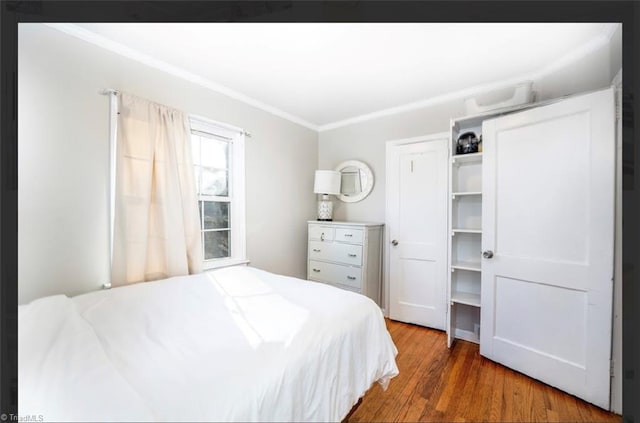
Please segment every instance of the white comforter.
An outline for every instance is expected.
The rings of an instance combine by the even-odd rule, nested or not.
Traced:
[[[19,415],[41,415],[45,420],[122,421],[340,421],[363,394],[376,380],[385,387],[390,378],[398,374],[395,359],[397,351],[386,329],[380,309],[366,297],[322,284],[276,275],[248,267],[233,267],[197,275],[135,285],[73,297],[55,296],[40,299],[19,308]]]

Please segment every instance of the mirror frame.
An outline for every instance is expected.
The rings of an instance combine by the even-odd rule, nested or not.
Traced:
[[[341,194],[335,196],[342,201],[347,203],[358,202],[367,197],[372,191],[374,184],[374,177],[371,168],[363,162],[358,160],[347,160],[337,165],[334,170],[342,173],[342,170],[348,167],[355,167],[365,174],[366,178],[366,185],[362,187],[362,190],[358,195],[348,196]]]

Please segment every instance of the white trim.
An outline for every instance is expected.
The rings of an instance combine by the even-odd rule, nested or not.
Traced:
[[[526,79],[538,80],[548,76],[554,72],[567,66],[572,63],[576,62],[592,53],[609,42],[610,38],[605,32],[584,44],[572,50],[564,56],[535,72],[533,72],[526,76]]]
[[[622,311],[623,307],[622,300],[622,158],[623,154],[622,141],[622,70],[619,70],[611,84],[615,89],[615,97],[616,107],[619,111],[616,115],[616,156],[615,213],[614,260],[613,295],[612,320],[612,337],[611,354],[612,366],[610,392],[610,411],[622,415],[623,394],[622,343]]]
[[[251,262],[248,260],[226,259],[221,260],[215,260],[207,261],[203,263],[203,271],[213,270],[232,266],[243,265],[247,265]]]
[[[213,120],[209,118],[198,115],[193,114],[189,114],[190,122],[198,122],[213,126],[219,127],[223,129],[244,134],[245,133],[244,129],[225,123]]]
[[[231,204],[230,225],[230,240],[231,246],[230,257],[221,259],[203,260],[203,269],[225,267],[227,262],[237,263],[246,261],[246,223],[245,152],[245,131],[241,128],[211,120],[201,116],[189,115],[189,124],[192,131],[208,133],[214,135],[218,134],[222,137],[228,139],[229,148],[231,149],[229,167],[230,177],[229,196],[218,200],[216,196],[198,195],[199,201],[224,201]]]
[[[387,170],[391,167],[390,158],[391,149],[398,146],[426,142],[442,140],[443,138],[449,140],[450,136],[449,132],[441,132],[439,133],[431,134],[394,140],[386,141],[385,146],[385,169]],[[381,308],[385,317],[388,317],[389,303],[389,285],[390,277],[389,273],[390,259],[390,248],[383,248],[384,253],[383,262],[383,282],[382,289]],[[385,242],[389,242],[390,238],[388,219],[390,207],[388,195],[385,193],[385,213],[384,238]],[[389,172],[385,171],[385,186],[389,187],[391,183],[390,179],[391,177]],[[447,180],[447,190],[449,182]]]
[[[136,61],[199,85],[203,87],[230,97],[315,131],[321,132],[382,117],[389,116],[422,108],[514,85],[523,81],[531,80],[535,81],[581,59],[610,41],[620,23],[609,23],[604,26],[601,34],[557,60],[537,71],[502,81],[474,86],[469,88],[415,102],[381,110],[326,124],[320,125],[308,121],[222,85],[150,56],[76,25],[68,23],[43,23],[49,27]]]
[[[449,139],[449,132],[442,132],[438,133],[407,138],[387,141],[385,144],[386,152],[389,152],[390,148],[394,146],[404,145],[423,142],[426,141],[434,141],[444,138],[442,137]]]
[[[621,88],[622,86],[622,69],[619,69],[617,73],[614,77],[611,82],[611,85],[615,86],[617,88]]]
[[[111,287],[111,268],[113,257],[114,234],[115,222],[115,209],[116,187],[116,164],[117,142],[117,133],[118,99],[116,91],[109,93],[110,109],[110,113],[109,117],[110,121],[110,138],[109,142],[110,158],[109,178],[110,184],[109,194],[110,193],[108,204],[109,204],[109,279],[104,286]]]
[[[313,130],[318,130],[318,126],[299,117],[284,111],[220,84],[168,63],[121,44],[71,23],[43,23],[47,26],[125,57],[185,80],[201,86],[252,106],[263,110],[272,114]]]
[[[482,93],[515,85],[523,82],[522,76],[508,80],[476,86],[466,89],[448,93],[411,103],[366,114],[340,121],[320,126],[318,129],[319,132],[330,130],[378,118],[394,115],[419,109],[455,100],[462,99]]]
[[[231,222],[232,230],[232,238],[235,244],[232,247],[232,257],[242,260],[246,260],[246,202],[245,171],[246,167],[245,156],[245,135],[243,131],[234,141],[232,148],[233,159],[232,163],[233,185],[233,204],[232,219],[235,219]]]

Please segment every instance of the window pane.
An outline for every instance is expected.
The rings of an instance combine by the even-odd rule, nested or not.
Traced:
[[[205,260],[229,257],[230,246],[229,231],[208,231],[204,233],[204,252]]]
[[[224,202],[204,201],[204,229],[214,229],[229,228],[229,203]]]
[[[202,165],[219,169],[228,169],[228,143],[223,141],[204,137],[201,137],[201,147],[200,160]]]
[[[216,170],[205,168],[201,168],[201,195],[207,195],[228,196],[228,178],[226,170]]]

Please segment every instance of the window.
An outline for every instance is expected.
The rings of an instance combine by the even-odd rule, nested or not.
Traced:
[[[191,116],[191,140],[195,177],[198,196],[204,263],[205,269],[238,263],[246,260],[245,233],[244,165],[244,135],[242,130]]]

